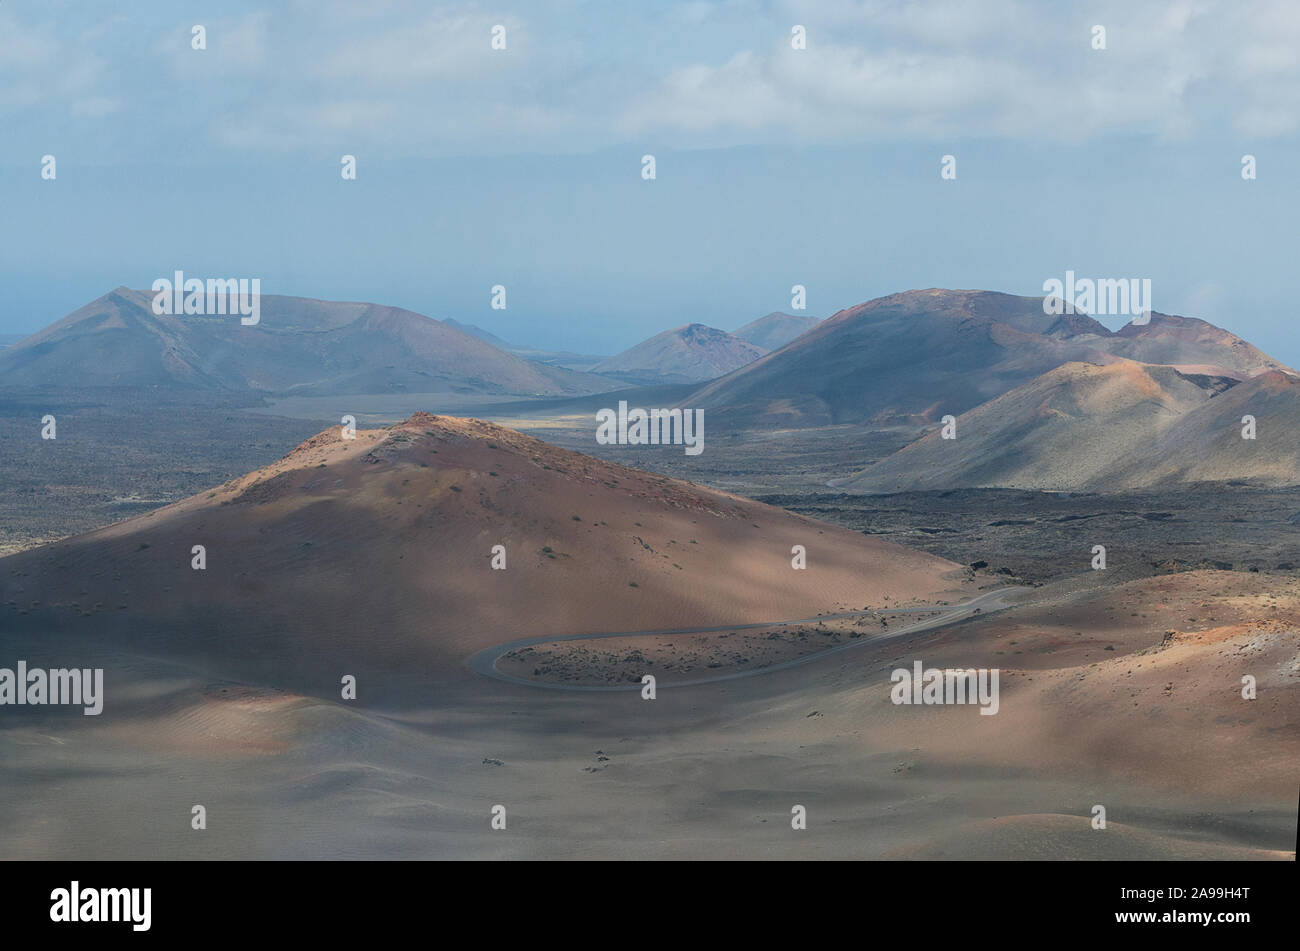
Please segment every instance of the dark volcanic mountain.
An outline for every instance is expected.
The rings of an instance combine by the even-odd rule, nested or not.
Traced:
[[[1244,378],[1283,366],[1233,335],[1195,319],[1155,315],[1147,326],[1129,326],[1115,334],[1086,315],[1055,316],[1044,314],[1042,297],[1020,297],[992,292],[931,289],[891,295],[836,313],[789,345],[699,389],[683,403],[712,410],[731,426],[805,427],[839,423],[888,424],[934,420],[945,414],[957,415],[1072,360],[1100,364],[1138,357],[1174,364],[1191,372]]]
[[[734,331],[733,335],[750,342],[766,350],[771,351],[779,349],[821,322],[820,318],[809,316],[800,316],[779,312],[774,312],[749,323]]]
[[[711,380],[757,359],[765,353],[764,349],[738,337],[705,325],[694,323],[662,332],[619,354],[595,365],[591,371],[631,383],[643,384],[700,382]]]
[[[123,385],[259,391],[271,393],[378,393],[395,391],[538,395],[582,394],[609,389],[608,381],[559,368],[540,365],[507,353],[439,321],[395,307],[271,295],[261,295],[259,324],[243,326],[238,316],[154,315],[151,293],[121,287],[0,353],[0,381],[7,385]]]

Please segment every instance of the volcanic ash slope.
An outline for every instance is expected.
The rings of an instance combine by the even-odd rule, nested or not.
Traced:
[[[785,620],[841,610],[968,597],[960,568],[951,562],[741,498],[590,458],[485,422],[419,414],[386,430],[361,431],[348,441],[334,428],[308,440],[277,463],[153,513],[0,561],[0,608],[14,629],[47,631],[46,644],[77,632],[124,651],[200,664],[207,673],[319,695],[344,673],[370,673],[372,682],[416,684],[464,672],[463,661],[478,649],[519,637],[679,628]],[[792,547],[806,548],[807,570],[792,568]],[[206,569],[191,568],[195,545],[205,546]],[[503,546],[507,569],[493,570],[493,546]]]

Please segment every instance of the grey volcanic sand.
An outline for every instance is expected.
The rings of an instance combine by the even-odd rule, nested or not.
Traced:
[[[1023,749],[1017,723],[1042,718],[1042,705],[1017,703],[1019,685],[1004,686],[999,716],[980,717],[976,708],[893,707],[888,701],[888,672],[903,655],[941,664],[971,656],[963,644],[993,618],[922,635],[923,641],[881,644],[768,676],[661,692],[653,702],[631,693],[568,693],[503,683],[461,672],[430,686],[427,704],[399,711],[368,708],[364,681],[355,702],[321,700],[230,684],[210,684],[177,667],[114,658],[108,705],[100,718],[82,717],[79,710],[8,710],[0,741],[6,781],[0,788],[0,858],[803,858],[1192,858],[1285,857],[1294,840],[1295,807],[1247,774],[1215,791],[1203,791],[1166,763],[1138,779],[1100,757],[1037,765],[1037,736]],[[1088,824],[1094,803],[1106,804],[1110,828],[1098,832]],[[207,808],[208,829],[191,831],[189,811],[196,802]],[[808,809],[808,830],[790,829],[790,808],[797,803]],[[506,831],[489,829],[490,810],[499,803],[509,811]],[[1214,768],[1214,749],[1183,764],[1189,773]],[[1061,735],[1059,753],[1068,760],[1069,736]],[[1294,741],[1275,750],[1294,759]]]
[[[863,609],[927,611],[1006,583],[929,555],[737,498],[567,453],[486,424],[423,416],[347,443],[322,433],[274,466],[141,518],[3,561],[1,665],[105,667],[105,712],[86,718],[78,708],[2,707],[0,720],[0,858],[295,857],[824,857],[1175,858],[1288,857],[1295,844],[1295,779],[1300,761],[1300,582],[1289,575],[1206,569],[1150,576],[1134,567],[1078,572],[1016,594],[1007,610],[866,643],[786,670],[661,692],[648,702],[636,691],[580,693],[491,680],[469,670],[471,655],[521,637],[762,623]],[[890,703],[890,671],[920,661],[927,666],[1000,669],[1000,713],[983,717],[976,706],[903,706]],[[487,568],[489,543],[511,537],[511,571]],[[727,673],[727,640],[711,638],[705,669]],[[207,571],[189,569],[189,547],[199,537],[210,545]],[[807,575],[789,568],[793,543],[810,543]],[[341,674],[358,675],[358,700],[339,699]],[[807,807],[808,830],[790,829],[792,806]],[[1258,678],[1258,700],[1240,697],[1242,675]],[[1090,828],[1093,805],[1106,806],[1108,829]],[[488,825],[495,804],[507,807],[507,830]],[[193,805],[207,808],[207,829],[190,829]]]

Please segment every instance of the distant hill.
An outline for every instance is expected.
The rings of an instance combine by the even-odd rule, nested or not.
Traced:
[[[838,312],[784,347],[697,391],[686,402],[712,411],[729,426],[800,427],[847,423],[880,425],[917,424],[950,413],[960,413],[1067,361],[1109,359],[1091,343],[1050,338],[1043,333],[1054,319],[1043,314],[1041,298],[1026,298],[988,292],[931,290],[899,293]]]
[[[1300,377],[1280,371],[1269,371],[1252,377],[1187,413],[1173,426],[1166,429],[1146,451],[1118,459],[1108,478],[1117,484],[1147,487],[1175,481],[1223,481],[1240,480],[1273,485],[1300,485]],[[1256,439],[1242,439],[1242,417],[1248,415],[1255,417]]]
[[[734,331],[734,335],[768,351],[779,349],[822,321],[819,318],[810,316],[797,316],[777,311],[755,320]]]
[[[120,287],[0,353],[0,383],[7,385],[128,385],[306,394],[412,392],[453,392],[471,394],[563,395],[596,392],[610,387],[607,380],[527,361],[434,319],[399,308],[367,303],[336,302],[262,294],[260,323],[244,327],[237,316],[154,315],[151,292]]]
[[[986,291],[930,289],[890,295],[836,313],[783,348],[697,390],[685,403],[711,410],[727,427],[802,427],[844,423],[876,425],[914,425],[967,411],[1069,361],[1102,364],[1143,356],[1181,366],[1187,371],[1244,378],[1283,366],[1235,336],[1196,319],[1155,315],[1147,326],[1129,326],[1116,334],[1084,315],[1055,316],[1044,314],[1042,297],[1022,297]]]
[[[766,350],[736,336],[702,324],[693,323],[662,332],[615,356],[602,361],[591,368],[593,372],[631,383],[647,384],[706,381],[724,375],[761,357]]]
[[[1069,362],[957,417],[955,439],[943,439],[940,427],[841,484],[854,491],[883,492],[997,486],[1039,489],[1084,488],[1103,480],[1118,459],[1142,454],[1165,431],[1190,410],[1211,399],[1218,390],[1233,383],[1216,378],[1186,376],[1171,367],[1155,367],[1122,360],[1109,365]]]
[[[1110,331],[1093,318],[1078,314],[1060,316],[1048,331],[1049,335],[1064,339],[1088,339],[1095,345],[1109,353],[1143,363],[1173,365],[1190,372],[1230,376],[1240,379],[1272,370],[1291,370],[1287,366],[1273,359],[1241,338],[1201,319],[1157,313],[1153,313],[1146,324],[1129,323],[1117,331]]]
[[[945,440],[938,428],[840,484],[853,491],[888,492],[979,487],[1105,491],[1142,488],[1182,481],[1247,481],[1275,485],[1300,483],[1300,379],[1279,371],[1267,371],[1241,383],[1225,377],[1186,374],[1170,366],[1147,365],[1126,360],[1104,366],[1068,363],[956,418],[956,439]],[[1256,440],[1242,439],[1242,417],[1256,418]]]

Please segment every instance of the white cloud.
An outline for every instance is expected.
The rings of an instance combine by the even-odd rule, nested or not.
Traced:
[[[687,145],[692,134],[710,132],[737,143],[798,137],[820,141],[987,136],[1074,141],[1112,134],[1149,133],[1175,140],[1230,126],[1262,136],[1291,134],[1296,128],[1296,90],[1300,88],[1300,6],[1268,2],[1238,4],[1173,2],[1140,6],[1104,2],[1084,12],[1007,0],[997,4],[869,2],[786,5],[785,15],[808,28],[808,49],[793,51],[783,35],[766,48],[735,51],[718,64],[696,63],[672,68],[655,87],[624,106],[617,127],[628,135],[662,135]],[[1093,22],[1107,27],[1107,50],[1089,47]]]
[[[0,105],[86,119],[116,113],[125,144],[144,130],[185,135],[206,126],[210,144],[241,149],[252,141],[272,150],[381,145],[394,155],[508,151],[558,152],[654,143],[663,149],[768,143],[919,141],[942,143],[970,137],[1077,142],[1117,135],[1149,134],[1172,140],[1243,138],[1246,144],[1300,133],[1300,4],[1287,0],[1166,0],[1138,5],[1122,0],[1096,0],[1087,7],[1012,0],[814,0],[685,0],[650,10],[633,5],[592,6],[568,0],[535,0],[521,17],[470,1],[430,5],[420,0],[322,1],[293,3],[206,19],[208,50],[190,49],[190,23],[169,10],[156,13],[143,32],[155,57],[133,55],[142,17],[117,13],[89,22],[41,21],[38,7],[0,8]],[[490,30],[497,22],[507,26],[508,51],[490,50]],[[1107,26],[1108,50],[1090,49],[1092,24]],[[808,49],[790,49],[790,25],[807,27]],[[157,82],[159,64],[174,82]]]
[[[307,112],[307,125],[333,132],[355,133],[379,129],[392,122],[397,109],[392,103],[369,100],[347,100],[327,103],[314,107]]]
[[[60,49],[53,25],[48,23],[37,26],[25,26],[8,13],[0,12],[0,70],[27,69],[46,65],[54,61]]]
[[[193,22],[173,23],[160,32],[153,45],[157,53],[164,58],[172,74],[179,79],[205,82],[223,76],[249,76],[257,74],[268,63],[268,50],[271,44],[270,29],[271,16],[266,12],[257,12],[238,17],[201,17]],[[206,48],[197,50],[192,47],[193,26],[204,27]]]
[[[525,66],[527,59],[528,37],[522,22],[514,16],[497,17],[440,11],[411,22],[396,24],[369,35],[349,37],[348,41],[325,53],[312,68],[313,75],[331,80],[358,81],[381,86],[397,86],[443,79],[484,80],[503,70],[517,70]],[[490,44],[492,27],[499,24],[506,28],[507,50],[492,50]]]

